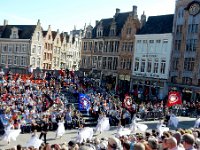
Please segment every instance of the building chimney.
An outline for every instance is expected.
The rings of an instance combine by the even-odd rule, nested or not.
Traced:
[[[141,29],[146,23],[146,16],[144,10],[143,13],[141,16],[141,21],[140,19],[141,25]]]
[[[4,26],[8,25],[8,20],[4,19],[4,23],[3,24]]]
[[[134,5],[133,8],[132,12],[135,19],[137,18],[137,6]]]
[[[120,13],[120,9],[118,8],[116,8],[116,12],[115,15],[118,15]]]
[[[96,20],[95,23],[95,27],[99,22],[99,20]]]

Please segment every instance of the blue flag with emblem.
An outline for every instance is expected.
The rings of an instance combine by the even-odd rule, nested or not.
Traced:
[[[90,108],[90,97],[88,95],[80,93],[79,96],[79,109],[80,111],[85,110],[91,109]]]

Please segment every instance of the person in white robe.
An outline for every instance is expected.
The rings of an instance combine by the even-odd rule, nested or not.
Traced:
[[[103,112],[102,114],[100,114],[98,121],[98,123],[96,127],[96,132],[100,132],[100,135],[103,131],[107,131],[111,129],[110,128],[109,118],[107,117],[106,116]]]
[[[177,117],[176,118],[175,114],[171,114],[170,116],[169,125],[174,126],[176,128],[177,128],[179,121]]]
[[[116,137],[119,137],[117,138],[124,136],[130,135],[131,134],[131,130],[128,128],[124,128],[121,124],[121,122],[119,122],[118,129],[117,130]]]
[[[146,124],[138,123],[136,121],[137,118],[135,116],[132,121],[132,124],[130,125],[130,129],[132,133],[141,132],[145,132],[147,130],[148,126]]]
[[[39,139],[38,134],[37,136],[37,132],[35,129],[34,132],[30,139],[29,140],[26,144],[27,149],[29,147],[33,147],[37,149],[39,149],[39,148],[43,142],[43,140]]]
[[[3,136],[3,140],[7,142],[8,144],[12,141],[10,140],[16,141],[16,139],[19,135],[21,131],[20,126],[18,129],[14,129],[14,126],[12,122],[11,121],[5,129],[5,134]]]
[[[200,128],[200,116],[195,122],[194,128]]]
[[[61,139],[62,137],[65,133],[64,120],[64,118],[60,118],[62,119],[58,122],[58,127],[56,133],[56,138],[60,137]]]
[[[82,143],[87,141],[88,140],[92,140],[93,134],[94,134],[93,129],[94,128],[87,127],[83,127],[83,125],[80,125],[80,127],[78,131],[78,134],[76,140],[77,143]]]
[[[168,126],[167,128],[165,124],[162,124],[164,123],[160,120],[158,124],[157,125],[157,129],[159,133],[159,137],[161,137],[163,134],[163,132],[168,132],[169,130]]]

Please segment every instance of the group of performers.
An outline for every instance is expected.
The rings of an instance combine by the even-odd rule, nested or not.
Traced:
[[[94,134],[98,134],[110,130],[110,126],[109,119],[105,114],[106,113],[100,113],[97,125],[95,129],[88,127],[84,127],[83,124],[80,124],[76,140],[79,144],[87,140],[91,140]],[[135,115],[132,120],[132,122],[129,127],[126,128],[119,123],[118,129],[116,131],[116,136],[119,137],[127,135],[129,135],[132,133],[134,134],[139,132],[144,133],[148,128],[149,127],[145,124],[139,123],[137,122],[137,118]],[[40,136],[37,135],[37,131],[35,130],[28,141],[26,145],[27,147],[32,146],[36,147],[34,148],[39,148],[39,147],[43,142],[46,143],[46,138],[48,130],[48,119],[44,119],[42,125]],[[170,116],[166,116],[167,120],[167,125],[165,119],[162,123],[160,120],[156,127],[160,137],[162,136],[163,132],[168,131],[169,131],[169,127],[173,126],[173,127],[177,128],[178,124],[178,120],[176,116],[174,114],[170,114]],[[5,133],[2,138],[5,141],[9,144],[12,140],[16,141],[16,139],[19,135],[21,131],[20,127],[14,128],[13,123],[14,122],[9,122],[9,123],[5,129]],[[58,123],[58,127],[55,133],[55,138],[63,138],[61,137],[65,134],[64,119],[65,118],[61,118]],[[200,118],[196,120],[194,127],[198,128],[200,125]],[[44,137],[44,140],[42,140],[42,137]]]

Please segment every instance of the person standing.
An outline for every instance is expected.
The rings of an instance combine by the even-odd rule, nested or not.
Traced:
[[[41,139],[44,135],[44,143],[46,143],[46,136],[48,131],[49,125],[48,118],[46,117],[43,121],[41,125],[41,133],[39,139]]]

